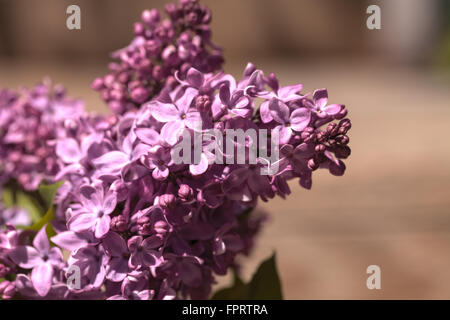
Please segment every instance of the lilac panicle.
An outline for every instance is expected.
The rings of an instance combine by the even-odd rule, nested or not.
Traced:
[[[346,171],[344,161],[350,154],[348,131],[352,128],[345,105],[329,103],[326,88],[303,94],[303,84],[282,86],[274,74],[267,75],[249,62],[240,80],[219,70],[222,62],[221,51],[210,42],[210,11],[195,0],[180,0],[179,4],[168,4],[165,9],[169,19],[163,20],[157,10],[143,11],[141,22],[134,25],[136,37],[129,46],[113,54],[121,61],[111,65],[109,74],[94,81],[93,86],[115,113],[109,117],[92,116],[79,110],[80,104],[66,97],[60,90],[44,84],[24,93],[0,91],[0,183],[16,180],[24,189],[35,190],[40,181],[64,181],[56,196],[55,219],[51,225],[57,234],[48,239],[45,225],[38,233],[13,227],[23,218],[18,208],[0,208],[0,277],[7,279],[0,284],[0,296],[5,299],[17,297],[32,299],[102,299],[129,300],[209,298],[216,275],[225,275],[231,268],[240,269],[235,256],[249,254],[266,215],[254,215],[257,202],[290,195],[289,181],[295,179],[305,189],[311,189],[313,172],[322,168],[339,177]],[[214,139],[196,144],[195,136],[213,131],[223,138],[230,129],[263,129],[278,133],[278,142],[273,136],[243,141],[225,140],[222,145]],[[273,164],[260,155],[253,164],[249,160],[250,150],[279,145],[279,158]],[[187,138],[189,148],[199,153],[188,164],[175,161],[176,146]],[[244,150],[244,163],[229,162],[230,150]],[[79,287],[67,286],[73,268],[80,270]],[[63,259],[60,249],[66,250],[69,258]]]
[[[68,265],[88,265],[88,270],[82,273],[84,287],[78,293],[96,292],[104,286],[108,289],[101,294],[110,299],[160,299],[172,297],[181,298],[208,298],[215,274],[225,274],[230,267],[239,268],[234,258],[239,254],[248,254],[253,244],[253,239],[265,217],[256,217],[250,214],[260,199],[265,201],[278,195],[284,197],[290,193],[287,181],[297,179],[303,188],[311,188],[313,171],[326,168],[332,175],[342,175],[346,169],[343,160],[350,155],[347,133],[351,126],[344,105],[327,106],[326,92],[322,89],[311,94],[301,94],[301,84],[286,87],[280,86],[274,76],[267,77],[250,63],[239,81],[224,72],[206,74],[194,68],[189,69],[185,79],[179,79],[179,85],[141,106],[140,110],[118,117],[116,123],[105,129],[98,140],[93,139],[84,143],[96,145],[97,152],[88,161],[66,162],[61,169],[63,179],[73,181],[74,195],[66,207],[67,230],[54,237],[54,242],[72,250]],[[215,153],[207,149],[211,145],[203,145],[200,158],[201,168],[194,170],[190,164],[176,164],[173,160],[173,151],[187,132],[189,137],[212,128],[219,130],[221,136],[227,129],[248,128],[279,130],[280,157],[278,161],[279,170],[264,176],[260,171],[265,162],[238,164],[215,163]],[[190,124],[191,113],[202,120],[200,128]],[[65,169],[77,164],[80,170],[75,172]],[[99,254],[92,265],[86,257]],[[199,108],[210,108],[209,112],[200,112]]]

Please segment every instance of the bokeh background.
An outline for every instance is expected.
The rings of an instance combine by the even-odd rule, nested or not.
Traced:
[[[291,197],[286,200],[277,199],[260,205],[260,210],[271,212],[271,218],[260,237],[254,254],[244,261],[243,278],[249,278],[260,261],[276,251],[285,297],[289,299],[450,299],[450,35],[450,1],[428,0],[343,1],[323,0],[203,0],[213,11],[213,40],[225,48],[226,70],[238,77],[249,60],[267,73],[275,72],[284,85],[302,82],[306,91],[328,87],[331,103],[346,103],[354,126],[350,133],[352,152],[345,177],[336,178],[326,173],[316,173],[312,191],[306,191],[293,182]],[[85,99],[88,109],[103,112],[108,111],[95,92],[89,89],[90,80],[106,72],[109,52],[127,45],[132,37],[132,23],[138,20],[143,9],[153,7],[162,8],[166,0],[40,0],[0,0],[0,86],[14,88],[20,85],[31,86],[47,76],[67,87],[70,94]],[[70,31],[66,27],[66,7],[74,3],[81,7],[82,29]],[[366,286],[366,267],[373,264],[380,266],[382,274],[382,290],[368,290]],[[381,30],[368,30],[366,26],[366,9],[372,3],[381,7]],[[226,276],[217,286],[224,285],[229,280]]]

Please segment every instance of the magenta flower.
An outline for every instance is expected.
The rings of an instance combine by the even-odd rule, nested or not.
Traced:
[[[36,235],[33,241],[33,247],[29,246],[19,246],[9,253],[12,260],[22,268],[27,269],[32,269],[31,278],[33,286],[39,295],[45,297],[50,290],[54,273],[54,268],[61,267],[63,257],[60,249],[55,247],[51,248],[46,233],[46,225]]]
[[[152,116],[157,120],[165,124],[161,130],[161,137],[172,146],[178,141],[179,134],[180,135],[186,127],[192,129],[198,129],[198,127],[201,122],[201,117],[199,112],[191,109],[192,102],[196,95],[196,89],[188,88],[183,95],[174,104],[164,103],[157,101],[150,102],[148,105],[151,111]]]
[[[340,104],[333,104],[327,105],[328,101],[328,94],[326,89],[318,89],[313,92],[313,105],[310,101],[306,104],[312,109],[312,111],[316,113],[319,118],[329,117],[330,116],[334,116],[340,113],[344,106]]]
[[[160,146],[156,146],[151,148],[148,152],[147,157],[145,157],[143,162],[145,166],[152,170],[152,175],[154,179],[159,180],[164,180],[168,177],[169,173],[169,168],[173,162],[171,158],[170,151],[166,148]]]
[[[161,255],[157,250],[163,243],[160,237],[155,235],[149,237],[145,239],[141,236],[134,236],[128,240],[128,247],[131,254],[129,261],[129,266],[134,269],[141,266],[152,267],[159,265],[162,262]]]
[[[68,266],[77,266],[81,272],[81,288],[77,289],[81,292],[86,292],[98,289],[103,285],[106,275],[106,267],[109,262],[110,258],[104,251],[101,246],[87,245],[73,251],[68,261]]]
[[[289,108],[286,104],[281,101],[276,99],[271,99],[269,105],[269,111],[270,115],[278,124],[275,129],[279,130],[279,135],[280,143],[284,144],[288,143],[293,134],[293,131],[300,132],[308,126],[311,118],[311,112],[306,108],[298,108],[291,112]]]
[[[103,244],[107,253],[111,257],[109,262],[106,268],[106,278],[114,282],[118,282],[122,281],[131,270],[128,265],[130,254],[124,239],[121,236],[114,232],[109,232],[105,238]]]
[[[92,230],[94,233],[96,238],[101,238],[109,231],[111,219],[110,215],[114,210],[116,206],[117,200],[115,193],[111,191],[104,192],[103,188],[99,187],[94,187],[87,185],[85,185],[80,188],[80,200],[83,206],[74,210],[72,215],[67,223],[70,230],[75,232],[79,232],[87,230]]]

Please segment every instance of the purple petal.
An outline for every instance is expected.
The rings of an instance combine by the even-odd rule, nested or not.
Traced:
[[[107,215],[113,212],[116,206],[117,202],[117,197],[115,192],[110,191],[108,191],[103,202],[103,212],[106,216]]]
[[[124,280],[130,270],[128,265],[128,261],[122,257],[118,258],[112,258],[107,268],[107,273],[106,278],[114,282],[119,282]]]
[[[303,86],[302,84],[298,84],[296,85],[283,87],[279,89],[278,94],[278,95],[283,101],[288,102],[296,99],[301,98],[301,96],[297,94],[302,90]]]
[[[9,257],[17,264],[21,267],[25,269],[30,269],[42,263],[42,260],[39,253],[35,248],[28,246],[18,246],[10,252],[9,253]]]
[[[327,106],[323,108],[322,107],[322,111],[329,115],[335,115],[339,113],[343,108],[343,105],[339,104],[331,104]]]
[[[291,127],[282,125],[281,126],[277,126],[274,130],[279,130],[279,140],[281,144],[285,144],[289,142],[289,141],[292,136],[292,131]]]
[[[128,300],[126,299],[121,295],[115,295],[113,296],[112,296],[106,299],[107,300]]]
[[[134,269],[142,265],[143,255],[143,253],[141,252],[136,252],[132,253],[129,259],[128,263],[129,267]]]
[[[141,244],[143,240],[142,236],[134,236],[130,238],[127,243],[128,245],[129,250],[132,252],[136,251]]]
[[[191,88],[187,88],[182,96],[176,101],[176,105],[179,111],[180,112],[184,114],[187,113],[192,103],[193,99],[197,96],[198,92],[196,89]]]
[[[345,172],[346,168],[345,163],[340,160],[335,161],[337,162],[332,161],[329,165],[329,169],[330,173],[336,176],[342,176]]]
[[[56,150],[55,150],[58,157],[62,159],[65,163],[74,163],[78,162],[82,157],[82,154],[77,141],[75,139],[69,138],[65,138],[67,139],[60,140],[58,141],[56,146]]]
[[[136,136],[143,142],[149,145],[154,145],[158,143],[159,139],[159,135],[157,131],[153,129],[149,128],[139,128],[135,130]]]
[[[117,151],[111,151],[98,158],[93,160],[93,164],[100,167],[104,170],[111,174],[119,174],[121,170],[129,161],[129,156],[123,152]]]
[[[157,120],[163,123],[180,119],[179,112],[175,105],[171,104],[162,103],[158,101],[153,101],[150,106],[152,116]]]
[[[275,121],[276,121],[281,124],[283,124],[289,122],[289,117],[290,111],[288,106],[282,102],[276,99],[272,99],[269,104],[269,108],[271,115]]]
[[[161,138],[171,145],[175,145],[178,141],[179,137],[182,133],[185,127],[184,128],[184,123],[181,121],[173,121],[166,123],[163,127],[161,131]]]
[[[264,176],[257,174],[252,174],[247,181],[249,186],[252,191],[258,194],[264,195],[271,191],[271,187],[268,178],[268,176]]]
[[[136,145],[132,152],[132,156],[131,160],[132,162],[137,160],[140,159],[141,156],[147,154],[151,148],[151,145],[146,144],[142,143],[140,143]],[[129,163],[128,165],[130,165]]]
[[[301,108],[294,110],[291,115],[290,122],[292,129],[299,132],[300,131],[304,130],[309,124],[311,117],[311,111],[306,108]]]
[[[186,81],[192,86],[196,88],[200,88],[203,84],[204,82],[204,78],[203,74],[194,68],[190,68],[187,73],[186,77]]]
[[[42,297],[46,296],[50,290],[52,282],[53,272],[53,266],[49,263],[42,263],[34,267],[32,271],[31,278],[32,283],[38,294]]]
[[[111,219],[109,215],[104,215],[104,216],[97,220],[97,223],[95,227],[95,237],[99,239],[103,237],[109,230],[110,229],[110,225]]]
[[[260,107],[260,114],[262,122],[265,123],[271,122],[273,119],[273,118],[270,112],[269,107],[270,101],[266,101],[262,103]]]
[[[123,257],[124,254],[129,252],[128,251],[127,245],[124,239],[118,234],[114,232],[109,232],[103,240],[103,244],[105,248],[109,254],[115,257]]]
[[[83,213],[81,214],[75,215],[70,218],[67,223],[68,229],[75,232],[79,232],[91,229],[95,224],[97,219],[97,218],[94,214],[90,213]]]
[[[161,238],[157,236],[151,236],[142,241],[142,246],[145,251],[147,251],[158,248],[159,247],[163,244],[163,242]]]
[[[221,101],[224,105],[228,105],[230,101],[230,84],[227,82],[220,86],[219,95]]]
[[[148,251],[144,253],[143,252],[142,261],[145,266],[152,267],[156,266],[161,263],[157,252],[156,251],[152,252],[148,252]]]
[[[328,100],[328,94],[326,89],[324,88],[322,89],[318,89],[313,92],[313,100],[317,108],[322,108],[327,104]]]
[[[88,243],[87,239],[82,237],[81,235],[76,233],[72,231],[64,231],[66,232],[62,232],[51,238],[52,242],[56,244],[58,246],[66,250],[73,251],[78,249],[84,246]]]
[[[185,125],[189,128],[197,131],[201,131],[202,129],[202,119],[200,113],[201,112],[188,112],[187,114],[186,112],[186,117],[184,121]]]
[[[38,232],[33,241],[33,246],[41,253],[48,253],[50,249],[50,246],[46,231],[46,226],[48,225],[44,225],[39,232]]]
[[[49,262],[54,265],[58,266],[63,260],[63,256],[61,250],[58,248],[55,247],[51,248],[48,254]]]
[[[100,208],[102,205],[101,196],[102,198],[101,191],[94,187],[90,185],[84,185],[79,188],[80,199],[82,203],[85,207],[87,209],[93,209]]]

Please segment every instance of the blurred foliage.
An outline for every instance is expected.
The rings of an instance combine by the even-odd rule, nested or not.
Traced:
[[[281,300],[283,299],[280,280],[278,274],[276,264],[276,256],[274,252],[272,256],[263,262],[261,264],[253,276],[250,282],[246,284],[240,279],[236,272],[234,272],[234,282],[232,286],[228,288],[222,289],[215,293],[212,299],[215,300]]]
[[[2,200],[5,206],[8,207],[16,206],[27,211],[30,216],[32,222],[32,226],[20,226],[24,229],[34,231],[38,231],[45,225],[47,225],[46,231],[49,237],[54,235],[55,233],[50,223],[54,219],[53,212],[54,207],[53,204],[57,191],[64,182],[56,182],[58,183],[48,185],[46,184],[41,184],[37,191],[26,192],[22,190],[14,183],[10,183],[3,189]]]

